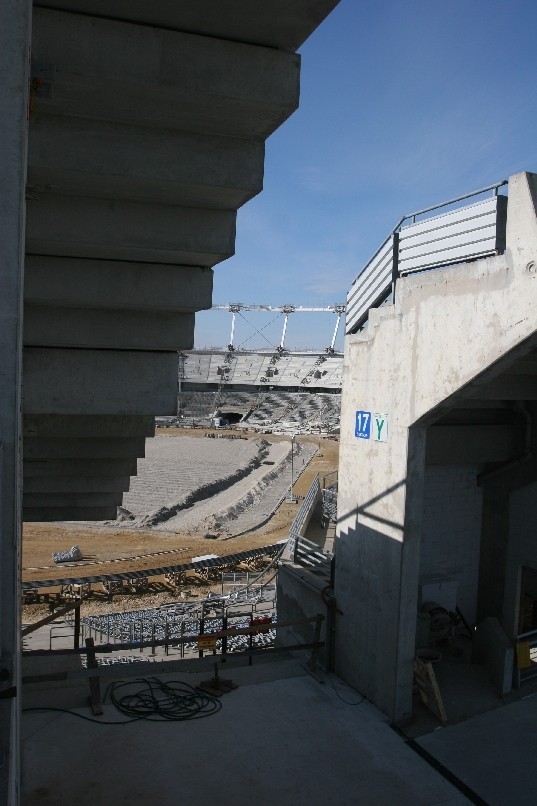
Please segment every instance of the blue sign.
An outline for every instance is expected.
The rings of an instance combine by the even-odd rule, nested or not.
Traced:
[[[367,411],[356,411],[355,437],[363,439],[370,439],[371,431],[371,412]]]

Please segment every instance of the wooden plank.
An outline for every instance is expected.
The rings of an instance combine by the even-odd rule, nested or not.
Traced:
[[[414,673],[414,678],[420,694],[421,699],[425,706],[444,724],[448,721],[442,698],[433,668],[432,663],[423,661],[415,656],[413,665]]]
[[[80,600],[77,600],[59,609],[40,620],[23,628],[21,634],[23,637],[32,633],[41,627],[54,621],[76,608],[80,606]]]

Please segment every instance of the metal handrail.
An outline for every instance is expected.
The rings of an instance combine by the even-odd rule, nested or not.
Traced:
[[[483,188],[457,197],[445,202],[440,203],[406,215],[402,218],[397,228],[391,232],[396,231],[403,221],[409,218],[414,218],[419,215],[438,209],[442,208],[474,196],[480,195],[491,190],[495,191],[494,195],[496,195],[499,188],[508,184],[508,180],[503,180],[499,182]]]
[[[493,189],[495,195],[497,195],[498,189],[503,186],[508,184],[508,180],[504,179],[499,182],[490,185],[475,191],[464,194],[447,201],[404,215],[390,232],[379,247],[373,254],[369,260],[365,262],[362,269],[350,286],[354,286],[364,270],[371,263],[384,247],[389,239],[400,230],[401,226],[406,220],[411,219],[415,222],[416,217],[423,214],[446,207],[469,198],[480,195]]]

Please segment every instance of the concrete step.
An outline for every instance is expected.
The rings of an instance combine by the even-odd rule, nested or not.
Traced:
[[[30,478],[51,478],[69,476],[105,476],[116,475],[120,476],[131,475],[136,475],[137,469],[136,459],[101,459],[69,458],[65,459],[25,460],[23,466],[24,481]]]
[[[260,45],[287,51],[297,50],[337,4],[339,0],[289,0],[273,0],[266,4],[257,4],[253,14],[251,0],[233,0],[233,4],[223,6],[220,0],[184,0],[179,4],[161,0],[154,0],[151,4],[134,2],[126,3],[122,0],[101,0],[100,4],[93,0],[77,0],[77,11],[81,14],[95,15],[97,9],[104,10],[110,19],[134,22],[140,24],[184,32],[192,32],[203,36]],[[54,0],[55,9],[71,9],[72,3],[68,0]],[[37,0],[36,6],[43,4],[41,0]]]
[[[39,414],[46,412],[50,414],[153,415],[175,414],[177,403],[177,384],[178,358],[176,353],[108,350],[85,350],[82,354],[79,350],[29,347],[24,349],[24,412],[28,414]]]
[[[201,208],[236,209],[261,191],[263,182],[264,146],[262,141],[187,132],[165,130],[41,113],[30,126],[28,180],[31,194],[41,187],[46,187],[54,193],[167,204]]]
[[[73,521],[89,521],[112,520],[116,517],[116,506],[102,507],[89,507],[35,507],[23,509],[23,520],[27,522]]]
[[[95,310],[84,308],[65,308],[26,304],[24,310],[24,342],[26,346],[49,347],[105,348],[119,350],[176,351],[193,346],[194,314],[164,312]]]
[[[116,201],[56,194],[42,192],[27,200],[26,251],[31,254],[163,263],[204,267],[211,266],[231,256],[234,250],[236,212],[232,210],[203,209],[162,204],[147,204],[122,200]]]
[[[104,492],[68,493],[32,493],[26,492],[23,497],[23,508],[27,510],[40,508],[75,507],[116,507],[121,505],[122,499],[122,492],[114,492],[108,493]]]
[[[151,415],[140,416],[115,414],[111,415],[86,414],[82,415],[72,414],[33,414],[25,413],[23,417],[23,436],[25,441],[30,438],[61,440],[70,439],[94,440],[98,442],[104,440],[112,444],[115,439],[143,439],[154,436],[155,428],[155,418]]]
[[[29,477],[24,480],[24,493],[75,493],[88,492],[97,493],[102,492],[106,493],[123,492],[128,491],[130,484],[130,479],[128,475],[123,477],[105,476],[67,476],[41,477]]]
[[[299,58],[296,54],[275,49],[137,25],[107,19],[36,8],[33,21],[32,54],[34,61],[46,67],[42,72],[50,88],[44,87],[36,99],[36,117],[42,108],[50,113],[150,126],[247,138],[266,138],[297,108],[299,87]]]
[[[107,439],[89,438],[56,438],[24,437],[24,453],[25,461],[44,459],[123,459],[145,456],[145,438],[111,438]]]
[[[213,275],[212,269],[194,266],[84,259],[39,255],[26,255],[24,297],[26,303],[67,307],[115,310],[193,312],[211,307]]]

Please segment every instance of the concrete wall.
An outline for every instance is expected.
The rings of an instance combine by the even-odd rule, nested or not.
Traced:
[[[504,394],[490,384],[508,383],[508,370],[515,361],[535,347],[537,323],[536,294],[537,223],[535,210],[537,176],[520,173],[510,179],[506,254],[405,277],[397,282],[395,304],[371,311],[367,330],[346,338],[342,403],[339,496],[338,548],[336,554],[336,596],[343,615],[338,617],[336,635],[336,671],[396,720],[407,718],[411,712],[412,672],[422,529],[426,429],[444,413],[464,400]],[[388,440],[384,442],[355,437],[356,410],[388,414]]]
[[[2,178],[0,194],[0,270],[1,280],[0,303],[0,620],[0,690],[16,688],[20,692],[20,613],[17,604],[20,600],[21,520],[22,500],[20,482],[22,458],[21,425],[22,291],[24,272],[24,249],[28,98],[31,21],[31,4],[26,0],[7,0],[0,14],[0,107],[2,111],[0,118],[0,174]],[[20,727],[19,698],[9,695],[0,700],[0,802],[18,804],[20,760],[18,749]]]
[[[537,542],[536,538],[537,520],[537,482],[533,482],[511,493],[509,500],[509,540],[505,573],[506,577],[506,591],[504,613],[504,620],[508,635],[512,636],[518,633],[518,623],[521,575],[523,565],[537,570]]]
[[[450,465],[426,467],[424,487],[424,508],[420,557],[420,578],[430,574],[442,574],[457,581],[457,604],[468,622],[474,624],[477,614],[477,607],[483,492],[477,484],[478,467]]]

